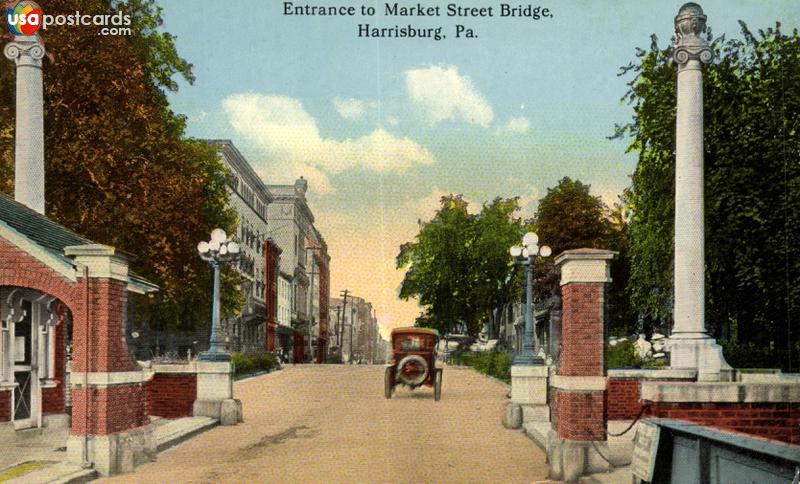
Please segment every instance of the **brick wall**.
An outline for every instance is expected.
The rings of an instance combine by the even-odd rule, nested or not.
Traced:
[[[735,431],[797,445],[800,445],[800,403],[675,403],[653,402],[647,412],[647,416],[685,420],[708,426]]]
[[[178,418],[192,415],[193,404],[197,397],[197,378],[195,373],[190,374],[157,374],[147,383],[147,414],[167,418]]]
[[[265,318],[266,322],[265,337],[265,350],[269,352],[275,351],[276,343],[276,335],[278,296],[279,258],[281,250],[271,239],[267,239],[264,243],[265,263]]]
[[[327,359],[328,343],[329,321],[329,281],[330,277],[328,256],[326,252],[320,252],[316,254],[316,258],[319,270],[319,299],[318,303],[319,311],[318,317],[319,323],[319,334],[317,354],[317,363],[324,363]]]
[[[54,296],[66,304],[74,314],[83,308],[78,297],[80,293],[77,286],[42,263],[8,242],[0,237],[0,286],[14,286],[31,288]]]
[[[556,403],[557,409],[556,431],[559,438],[581,441],[598,440],[605,440],[604,403],[604,392],[600,391],[594,392],[568,392],[556,390]]]
[[[85,414],[87,393],[85,388],[72,388],[72,425],[71,434],[76,435],[107,435],[121,432],[145,425],[149,422],[147,414],[147,392],[144,384],[131,384],[105,387],[90,387],[90,400],[88,404],[90,418],[87,425]]]
[[[607,414],[608,420],[633,420],[640,412],[642,407],[641,394],[641,385],[639,380],[635,379],[627,379],[609,378],[607,387],[606,396]]]
[[[136,367],[129,355],[124,336],[124,309],[126,298],[126,284],[120,281],[104,279],[90,279],[89,302],[91,328],[90,341],[92,358],[89,363],[91,372],[102,372],[135,371]],[[87,329],[84,320],[76,317],[73,324],[73,353],[76,357],[73,361],[73,371],[82,372],[85,363],[80,355],[84,354],[86,342],[86,333]]]
[[[800,403],[720,403],[684,402],[680,403],[660,402],[652,402],[643,414],[643,418],[648,417],[667,418],[691,421],[701,425],[740,432],[793,444],[800,445]],[[634,378],[609,378],[606,395],[607,420],[633,420],[639,413],[643,404],[641,397],[641,381]]]
[[[603,284],[591,283],[570,283],[562,286],[562,346],[560,360],[559,375],[570,376],[603,375],[603,320],[604,288]]]
[[[11,398],[12,396],[11,391],[0,391],[0,422],[7,422],[11,421]]]

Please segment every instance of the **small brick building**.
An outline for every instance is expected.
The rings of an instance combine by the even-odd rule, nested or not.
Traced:
[[[118,459],[123,447],[133,445],[139,454],[148,451],[146,376],[130,357],[124,335],[127,296],[129,292],[145,293],[157,290],[156,286],[128,271],[128,256],[112,247],[96,244],[71,232],[39,213],[0,194],[0,430],[7,434],[21,429],[49,426],[72,426],[67,450],[70,460],[92,463],[103,474],[122,472]]]

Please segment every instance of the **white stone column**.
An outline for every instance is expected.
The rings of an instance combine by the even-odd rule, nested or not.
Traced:
[[[219,362],[200,361],[196,362],[197,387],[197,396],[193,406],[193,415],[209,417],[219,420],[222,425],[234,425],[243,421],[242,405],[240,400],[234,399],[233,384],[234,368],[232,363],[228,361]]]
[[[694,3],[686,3],[675,18],[676,43],[673,56],[678,69],[677,82],[675,211],[674,256],[674,325],[670,339],[671,366],[675,368],[689,368],[698,370],[698,377],[702,379],[719,379],[721,371],[730,370],[722,355],[720,347],[707,335],[705,324],[704,257],[704,174],[702,65],[711,62],[712,54],[701,34],[706,31],[706,18],[700,6]]]
[[[38,35],[30,36],[15,36],[14,41],[6,44],[4,51],[5,56],[16,63],[16,117],[15,140],[15,200],[40,213],[44,213],[45,194],[44,189],[44,154],[42,60],[46,53]]]

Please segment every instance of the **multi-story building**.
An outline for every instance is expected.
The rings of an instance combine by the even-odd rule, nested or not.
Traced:
[[[329,361],[341,362],[342,353],[341,352],[343,328],[343,299],[337,298],[329,298],[329,305],[328,350],[328,355]]]
[[[375,318],[372,303],[362,300],[362,303],[356,305],[357,336],[357,344],[355,353],[359,361],[364,362],[370,362],[374,359],[375,341],[375,334],[378,332],[377,327],[377,319]]]
[[[309,297],[310,273],[308,269],[307,243],[314,219],[306,200],[307,182],[302,176],[292,185],[269,185],[269,189],[274,198],[268,207],[269,235],[276,245],[281,249],[280,268],[278,283],[278,319],[276,329],[276,346],[275,351],[294,362],[303,362],[311,352],[307,350],[308,329],[310,321],[309,314]]]
[[[307,266],[309,270],[310,278],[309,327],[312,340],[309,346],[311,353],[310,357],[319,363],[326,362],[329,344],[329,269],[330,257],[327,252],[327,244],[318,230],[312,226],[310,231],[306,249],[308,259]]]
[[[341,362],[374,362],[378,353],[378,342],[381,338],[372,304],[363,298],[349,294],[346,301],[342,298],[330,298],[328,334],[331,359],[338,361],[341,356]]]
[[[230,173],[226,184],[230,195],[230,206],[237,213],[238,225],[235,234],[229,234],[240,243],[241,256],[235,266],[241,288],[246,301],[238,313],[220,322],[228,342],[228,348],[233,351],[251,352],[264,352],[267,329],[266,306],[267,282],[265,275],[266,259],[266,244],[269,230],[267,220],[268,208],[273,199],[271,192],[230,140],[214,140],[210,142],[219,146],[219,155]]]

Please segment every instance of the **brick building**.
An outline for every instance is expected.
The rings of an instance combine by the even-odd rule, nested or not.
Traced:
[[[269,236],[281,250],[279,269],[276,338],[276,351],[286,359],[296,362],[309,361],[323,361],[325,353],[319,351],[320,344],[326,347],[328,338],[319,336],[320,326],[328,323],[327,314],[330,258],[327,252],[327,245],[319,231],[314,226],[314,216],[308,205],[306,197],[308,183],[302,176],[292,185],[268,185],[275,198],[268,208]]]
[[[230,196],[229,205],[237,214],[238,224],[234,238],[240,243],[241,255],[234,267],[239,277],[239,283],[245,298],[244,304],[238,313],[222,321],[222,327],[227,337],[229,350],[250,353],[264,352],[267,335],[266,289],[273,281],[267,281],[265,269],[267,265],[266,246],[269,228],[267,220],[268,208],[273,199],[272,194],[244,157],[230,140],[216,140],[210,141],[220,147],[219,155],[229,172],[226,187]]]
[[[117,472],[117,457],[114,450],[120,441],[131,442],[143,449],[147,440],[146,379],[134,363],[125,341],[127,293],[152,293],[157,287],[128,270],[128,256],[108,246],[96,244],[71,232],[26,206],[0,195],[0,433],[10,439],[16,430],[50,426],[72,426],[67,448],[68,458],[74,461],[91,461],[103,474]]]

